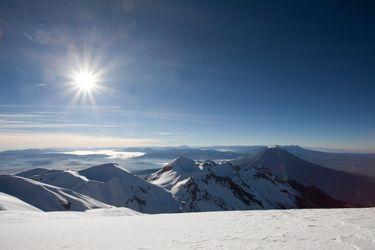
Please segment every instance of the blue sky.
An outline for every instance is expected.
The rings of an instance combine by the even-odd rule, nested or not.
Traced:
[[[115,1],[40,1],[1,0],[0,5],[0,138],[2,148],[162,145],[242,145],[265,144],[297,144],[306,146],[348,149],[359,151],[375,151],[375,75],[373,71],[375,64],[375,15],[375,5],[370,1],[271,1]],[[98,74],[97,82],[101,89],[92,92],[92,100],[80,94],[71,85],[72,72],[79,71],[83,66]]]

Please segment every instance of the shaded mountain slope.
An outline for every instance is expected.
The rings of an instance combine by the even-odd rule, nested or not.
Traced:
[[[375,177],[375,154],[355,153],[344,153],[324,152],[313,150],[306,149],[299,146],[283,146],[282,148],[300,158],[313,163],[330,168],[351,173],[363,175],[371,177]]]
[[[330,195],[340,200],[361,205],[375,205],[375,183],[373,179],[368,177],[335,170],[323,167],[319,165],[305,161],[299,158],[279,147],[269,148],[249,160],[245,163],[238,165],[242,169],[252,169],[258,167],[265,167],[270,169],[275,176],[287,181],[293,180],[305,186],[315,186]]]

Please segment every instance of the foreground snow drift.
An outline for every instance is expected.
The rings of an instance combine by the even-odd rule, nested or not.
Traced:
[[[76,212],[54,212],[48,213],[12,211],[0,211],[0,249],[138,249],[189,249],[193,248],[216,249],[252,249],[261,248],[296,249],[375,249],[375,208],[357,209],[291,210],[245,211],[173,214],[145,215],[127,216],[136,214],[130,210],[116,208],[93,210],[84,213]]]

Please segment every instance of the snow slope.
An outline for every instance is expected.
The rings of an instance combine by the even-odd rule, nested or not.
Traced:
[[[121,168],[116,164],[105,164],[103,165],[95,166],[78,172],[70,170],[61,171],[63,170],[35,169],[19,173],[17,175],[36,180],[44,183],[72,190],[85,195],[102,202],[119,207],[126,207],[144,213],[165,213],[178,211],[179,205],[177,201],[173,198],[171,193],[160,187],[153,185],[133,174]]]
[[[76,211],[83,211],[87,209],[100,208],[107,208],[111,207],[108,205],[81,194],[67,189],[45,184],[40,182],[25,178],[12,175],[0,175],[0,192],[3,192],[15,197],[27,203],[44,211],[63,211],[67,210]]]
[[[193,213],[125,216],[127,212],[123,213],[116,211],[99,209],[88,212],[54,212],[50,213],[11,211],[0,211],[0,249],[7,249],[272,249],[375,249],[375,207],[364,209],[323,209],[246,211]]]
[[[188,158],[181,156],[171,162],[155,173],[150,176],[149,180],[154,184],[162,187],[168,189],[170,189],[180,181],[186,179],[192,175],[196,174],[200,174],[202,169],[200,168],[199,164],[200,163]]]
[[[19,211],[17,210],[24,211],[42,211],[37,208],[32,206],[17,198],[4,193],[1,193],[0,191],[0,210],[14,210]]]

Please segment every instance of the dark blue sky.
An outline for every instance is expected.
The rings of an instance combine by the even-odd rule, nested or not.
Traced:
[[[103,145],[114,146],[124,144],[202,145],[223,144],[298,144],[306,146],[339,148],[370,151],[375,151],[375,31],[375,1],[202,1],[40,1],[1,0],[0,8],[0,135],[6,143],[3,147],[57,146],[50,142],[65,136],[90,141],[94,137],[103,141]],[[102,89],[92,93],[93,101],[72,91],[71,73],[85,66],[100,74],[97,80]],[[39,144],[33,144],[35,137],[42,138]],[[71,146],[72,142],[62,146]]]

